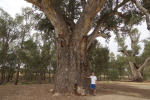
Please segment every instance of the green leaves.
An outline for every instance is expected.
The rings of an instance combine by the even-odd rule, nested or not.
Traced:
[[[97,76],[98,76],[105,73],[107,71],[109,59],[109,52],[108,48],[106,48],[102,47],[98,41],[96,40],[94,41],[93,42],[89,48],[88,54],[89,66],[91,71],[95,72]]]

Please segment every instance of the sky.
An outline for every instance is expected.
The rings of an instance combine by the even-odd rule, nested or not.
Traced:
[[[32,5],[24,0],[0,0],[0,7],[2,8],[7,12],[13,17],[15,17],[16,12],[17,13],[21,13],[21,8],[26,7],[32,7]],[[111,34],[111,37],[108,43],[106,43],[104,38],[99,37],[97,38],[101,43],[104,47],[108,47],[110,50],[112,52],[116,55],[120,53],[118,52],[117,51],[117,47],[118,49],[117,45],[118,46],[114,39],[115,37],[115,35]],[[146,39],[146,38],[150,37],[150,33],[147,29],[146,22],[143,22],[142,25],[137,26],[138,30],[142,33],[141,34],[140,40]],[[143,43],[140,43],[142,47],[141,53],[142,51],[144,46]],[[127,42],[128,45],[130,45],[130,42]]]

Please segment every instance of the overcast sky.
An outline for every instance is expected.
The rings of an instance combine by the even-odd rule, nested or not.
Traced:
[[[2,8],[7,12],[13,17],[15,17],[16,12],[17,13],[21,13],[21,8],[25,7],[29,6],[27,7],[31,7],[33,6],[29,3],[28,3],[24,0],[0,0],[0,7]],[[117,49],[117,44],[115,42],[114,37],[115,37],[113,34],[109,42],[110,43],[105,43],[105,39],[101,38],[97,38],[103,45],[104,46],[108,46],[111,52],[115,52],[113,53],[118,54]],[[145,22],[141,25],[136,27],[138,27],[138,28],[141,33],[141,35],[140,40],[150,37],[150,33],[147,29],[146,27],[146,23]],[[130,44],[129,41],[128,44]]]

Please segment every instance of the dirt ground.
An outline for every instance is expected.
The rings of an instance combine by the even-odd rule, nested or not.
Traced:
[[[52,92],[50,91],[53,87],[53,85],[51,84],[34,84],[22,85],[18,85],[16,86],[11,84],[1,85],[0,88],[0,100],[128,100],[150,100],[150,83],[142,83],[124,82],[98,82],[97,87],[97,95],[95,96],[90,95],[88,96],[71,96],[67,97],[61,96],[54,97]]]

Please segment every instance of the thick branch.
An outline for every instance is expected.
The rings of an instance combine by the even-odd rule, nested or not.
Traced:
[[[146,17],[147,29],[150,30],[150,15],[147,9],[146,9],[142,6],[138,0],[133,0],[138,9],[142,11],[144,13]]]
[[[25,0],[33,4],[34,5],[35,5],[41,8],[42,11],[43,9],[43,11],[48,18],[51,22],[55,29],[56,37],[59,37],[60,34],[61,36],[62,37],[69,35],[66,33],[69,33],[67,27],[66,23],[63,18],[62,15],[57,11],[59,10],[56,10],[53,4],[52,0]]]
[[[117,15],[123,19],[126,20],[128,19],[120,12],[115,12],[115,15]]]
[[[101,17],[97,23],[97,25],[99,25],[103,22],[104,22],[109,18],[112,16],[114,16],[115,13],[117,15],[124,19],[126,18],[122,15],[123,14],[117,11],[121,6],[122,6],[128,2],[130,0],[125,0],[123,1],[118,5],[111,11],[108,13],[107,13]]]
[[[127,51],[123,50],[119,50],[118,52],[122,52],[124,54],[128,57],[130,57],[129,53]]]
[[[90,30],[94,19],[97,14],[101,9],[105,3],[107,1],[105,0],[88,0],[82,13],[81,14],[81,15],[75,27],[74,33],[78,34],[79,36],[80,34],[80,38],[81,38],[86,35],[87,35]]]
[[[96,27],[93,33],[91,34],[94,34],[98,31],[101,26],[101,24],[109,18],[109,17],[114,16],[115,13],[117,15],[124,19],[126,19],[122,14],[121,12],[117,12],[117,9],[121,7],[123,5],[129,1],[130,0],[124,0],[124,1],[115,7],[114,10],[102,16],[97,23]]]
[[[136,50],[135,46],[137,46],[134,40],[133,39],[132,35],[130,34],[132,33],[128,33],[131,43],[131,48],[133,52],[132,56],[135,56],[135,48]],[[131,30],[131,29],[132,28],[128,29]],[[135,38],[135,37],[134,36],[134,38]]]
[[[100,37],[107,38],[108,36],[106,34],[98,32],[99,31],[94,31],[93,33],[88,36],[88,40],[86,41],[88,41],[87,48],[87,50],[90,46],[93,40],[95,40],[96,37]]]
[[[144,68],[144,67],[150,59],[150,57],[149,57],[147,58],[146,58],[142,65],[139,67],[138,71],[142,71],[140,70]]]
[[[128,2],[130,0],[123,0],[121,3],[114,8],[115,11],[122,6]]]
[[[121,42],[125,42],[123,41],[122,41],[117,29],[116,28],[116,32],[114,32],[116,35],[116,40],[118,43],[118,44],[121,48],[122,49],[118,50],[118,52],[122,52],[124,54],[128,57],[131,57],[127,51],[126,50],[125,51],[126,47],[124,44],[120,44]]]
[[[88,43],[87,48],[89,48],[89,47],[92,42],[96,37],[101,37],[105,38],[109,37],[105,34],[99,33],[99,28],[103,26],[101,25],[103,21],[107,20],[109,17],[114,15],[115,14],[119,16],[124,19],[127,19],[119,12],[117,12],[117,9],[121,7],[123,5],[129,1],[130,0],[124,0],[124,1],[115,7],[114,10],[101,17],[101,18],[97,23],[96,27],[92,33],[88,36]]]

